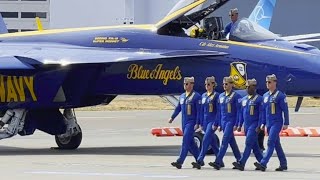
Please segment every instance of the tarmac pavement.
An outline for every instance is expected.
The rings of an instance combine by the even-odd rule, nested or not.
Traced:
[[[182,137],[155,137],[151,135],[150,130],[155,127],[180,127],[180,115],[171,125],[167,121],[173,111],[116,111],[112,112],[104,111],[76,111],[77,118],[83,131],[83,138],[81,146],[76,150],[68,150],[64,151],[49,149],[56,146],[54,137],[38,131],[32,136],[19,136],[0,141],[0,170],[2,179],[16,179],[29,178],[34,180],[69,179],[140,179],[210,179],[214,178],[225,179],[244,179],[248,180],[277,179],[320,179],[320,138],[314,137],[285,137],[281,138],[282,145],[287,155],[289,171],[285,172],[275,172],[274,169],[280,165],[275,153],[268,166],[267,172],[254,171],[254,164],[255,160],[252,155],[249,159],[245,171],[232,170],[232,162],[235,160],[229,148],[224,160],[226,167],[218,171],[206,164],[214,160],[213,155],[208,155],[205,159],[206,165],[200,170],[193,169],[191,164],[194,160],[192,156],[188,156],[181,170],[177,170],[169,164],[179,156]],[[300,113],[295,113],[290,108],[290,127],[320,127],[320,108],[301,108]],[[240,150],[244,150],[244,137],[236,137]],[[220,138],[222,133],[217,133]],[[266,136],[265,147],[267,141]]]

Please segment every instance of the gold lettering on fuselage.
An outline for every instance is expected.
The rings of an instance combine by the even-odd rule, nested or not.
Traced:
[[[181,80],[182,78],[182,76],[181,71],[179,66],[177,66],[173,69],[171,70],[163,69],[163,64],[159,64],[153,69],[145,69],[142,65],[132,64],[131,64],[128,69],[127,79],[140,80],[162,80],[164,85],[167,85],[169,80]]]
[[[225,49],[229,49],[229,46],[221,44],[217,44],[213,43],[209,42],[211,43],[203,42],[201,42],[199,45],[199,46],[204,47],[219,48]]]
[[[37,101],[37,98],[34,91],[34,77],[20,76],[6,76],[0,75],[0,101],[1,103],[10,102],[25,102],[26,100],[26,93],[30,94],[32,98],[32,101]]]
[[[93,41],[93,43],[111,43],[109,44],[118,43],[125,43],[129,41],[129,39],[121,37],[95,37]]]

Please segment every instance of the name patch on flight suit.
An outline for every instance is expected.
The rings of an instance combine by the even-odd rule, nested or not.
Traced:
[[[191,115],[191,104],[188,103],[187,106],[187,115]]]
[[[279,91],[277,91],[272,97],[272,94],[270,99],[271,107],[271,114],[276,114],[276,101],[275,101],[277,96],[279,93]]]
[[[271,104],[271,114],[275,114],[275,103],[272,99]]]
[[[213,112],[213,105],[211,101],[209,104],[209,112]]]
[[[212,100],[213,100],[216,94],[215,92],[213,95],[212,93],[209,97],[209,111],[210,113],[213,112],[213,104]]]
[[[254,115],[254,112],[256,103],[255,102],[258,97],[257,94],[250,102],[249,104],[250,108],[250,115]]]
[[[230,95],[231,96],[226,99],[227,107],[227,112],[230,113],[231,113],[232,110],[231,103],[230,103],[235,93],[234,92]]]
[[[192,108],[191,103],[191,102],[195,94],[194,91],[189,97],[188,96],[186,100],[187,108],[187,115],[191,115],[192,113],[191,106]]]

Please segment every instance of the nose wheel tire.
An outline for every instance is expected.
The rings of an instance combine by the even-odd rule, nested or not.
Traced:
[[[194,140],[199,149],[200,151],[202,147],[203,137],[204,139],[204,134],[200,132],[195,132],[194,135]],[[219,137],[215,134],[214,133],[214,138],[216,138],[216,141],[219,148],[220,148],[220,142]],[[207,152],[207,154],[214,154],[212,149],[210,145],[209,148]]]
[[[80,145],[82,140],[82,132],[80,131],[79,133],[73,136],[65,137],[64,137],[60,135],[55,135],[55,139],[57,146],[58,144],[58,149],[69,150],[77,149]]]

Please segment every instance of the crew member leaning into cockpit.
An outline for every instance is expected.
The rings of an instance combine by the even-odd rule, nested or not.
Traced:
[[[225,28],[224,33],[225,36],[227,36],[230,32],[232,28],[232,27],[236,22],[238,19],[238,10],[236,7],[235,9],[231,9],[229,13],[229,14],[231,21]]]
[[[195,27],[191,29],[190,36],[192,38],[206,38],[205,33],[206,35],[205,29],[201,27]]]

